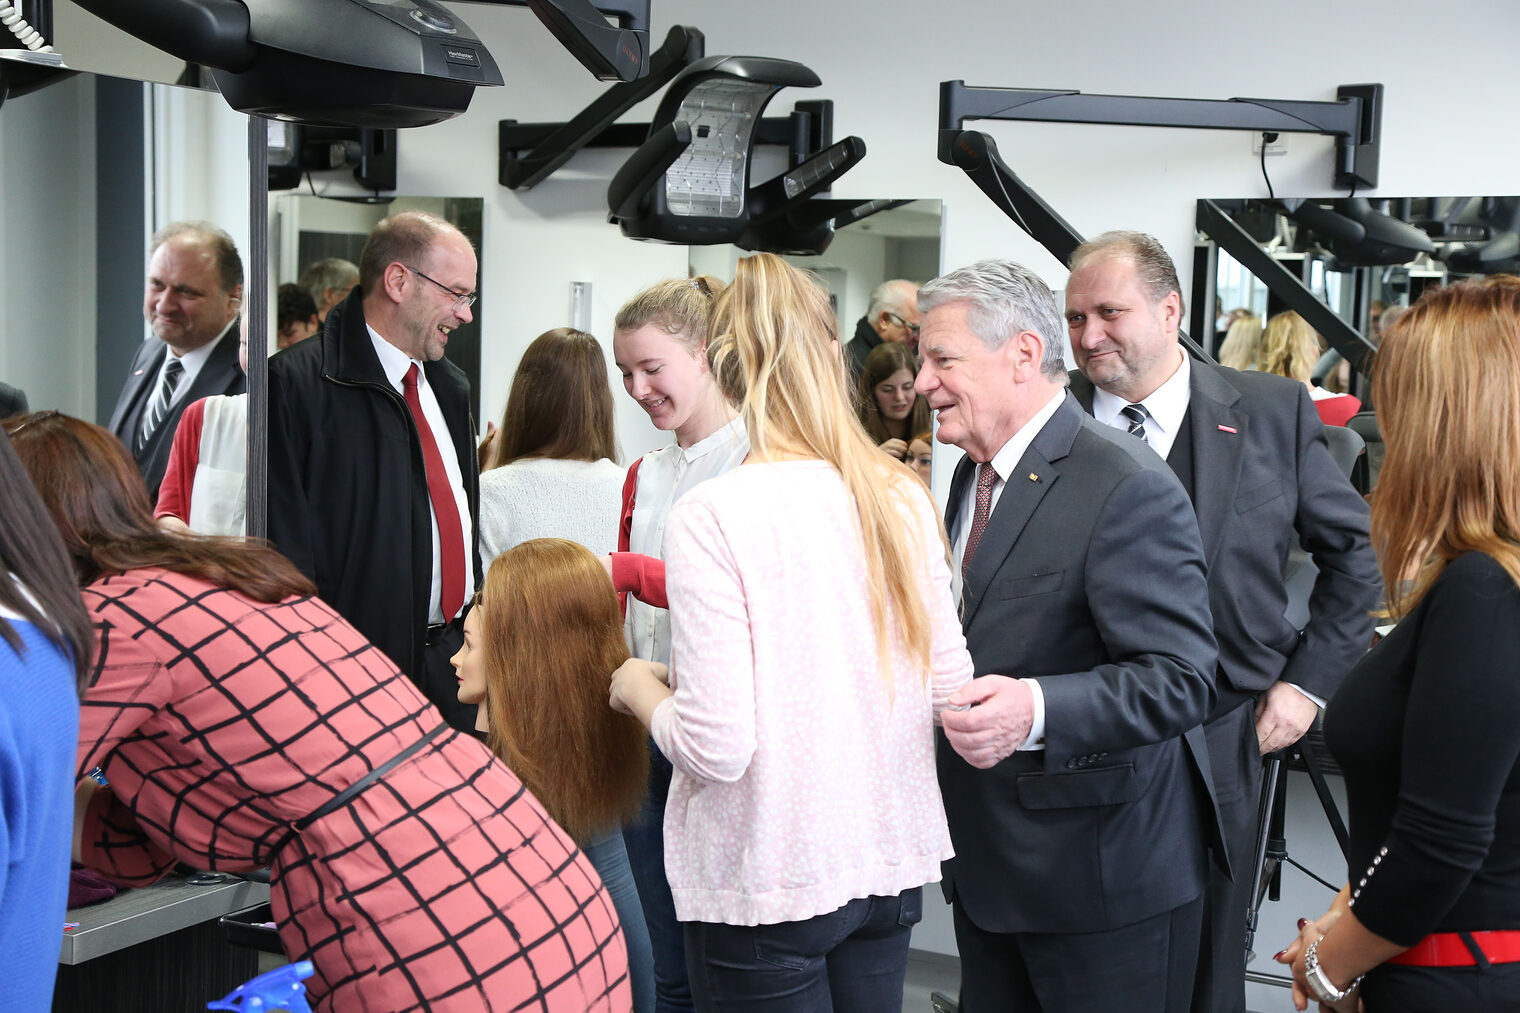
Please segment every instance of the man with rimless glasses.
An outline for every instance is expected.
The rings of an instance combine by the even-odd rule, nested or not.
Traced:
[[[472,320],[478,261],[469,240],[446,221],[425,212],[403,211],[376,224],[360,256],[360,284],[329,313],[318,336],[277,354],[270,362],[269,534],[279,549],[316,583],[320,595],[409,675],[456,728],[473,727],[473,709],[460,706],[450,658],[462,642],[462,616],[481,580],[477,549],[478,476],[468,380],[462,370],[444,358],[452,330]]]
[[[917,304],[918,286],[910,280],[897,279],[884,282],[871,292],[866,316],[858,321],[854,337],[846,346],[846,364],[850,372],[851,390],[857,385],[864,362],[871,350],[884,342],[905,344],[916,353],[918,344],[920,320]]]

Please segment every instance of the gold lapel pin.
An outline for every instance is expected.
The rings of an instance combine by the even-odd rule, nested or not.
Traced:
[[[1028,479],[1033,482],[1037,482],[1039,479],[1037,474],[1031,472],[1028,475]]]

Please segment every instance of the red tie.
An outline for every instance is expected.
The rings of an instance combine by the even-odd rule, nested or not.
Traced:
[[[989,461],[978,466],[975,509],[972,525],[969,532],[962,560],[962,571],[963,577],[968,569],[988,522],[991,508],[991,494],[998,475]]]
[[[417,427],[423,453],[430,500],[436,517],[440,543],[441,609],[445,622],[451,621],[463,606],[465,589],[465,567],[462,525],[455,497],[449,482],[443,459],[423,411],[418,394],[418,366],[413,362],[403,380],[405,399]]]

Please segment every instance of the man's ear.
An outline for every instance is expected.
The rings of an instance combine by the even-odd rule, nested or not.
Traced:
[[[1031,379],[1039,372],[1044,350],[1044,341],[1038,333],[1028,330],[1017,332],[1007,343],[1002,350],[1006,356],[1016,382],[1022,383]]]
[[[228,297],[229,308],[236,312],[236,307],[241,303],[244,289],[243,284],[238,284],[228,291]]]
[[[386,266],[382,276],[383,288],[386,294],[393,302],[400,303],[404,301],[404,290],[409,272],[405,266],[399,262],[392,262]]]
[[[1180,329],[1181,315],[1181,302],[1180,295],[1176,292],[1169,292],[1157,306],[1164,329],[1164,333],[1174,333]]]

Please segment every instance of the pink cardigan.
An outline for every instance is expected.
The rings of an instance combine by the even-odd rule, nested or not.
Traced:
[[[973,672],[952,600],[944,544],[928,492],[903,472],[903,524],[921,540],[921,563],[911,576],[929,609],[932,627],[931,672],[926,680],[894,637],[890,660],[892,693],[880,672],[854,505],[835,471],[823,462],[751,463],[701,485],[681,499],[669,514],[666,531],[667,590],[672,621],[672,696],[653,715],[652,735],[676,769],[665,812],[666,869],[679,919],[747,925],[799,920],[836,910],[854,898],[898,893],[940,879],[940,861],[953,856],[935,771],[933,717]]]

